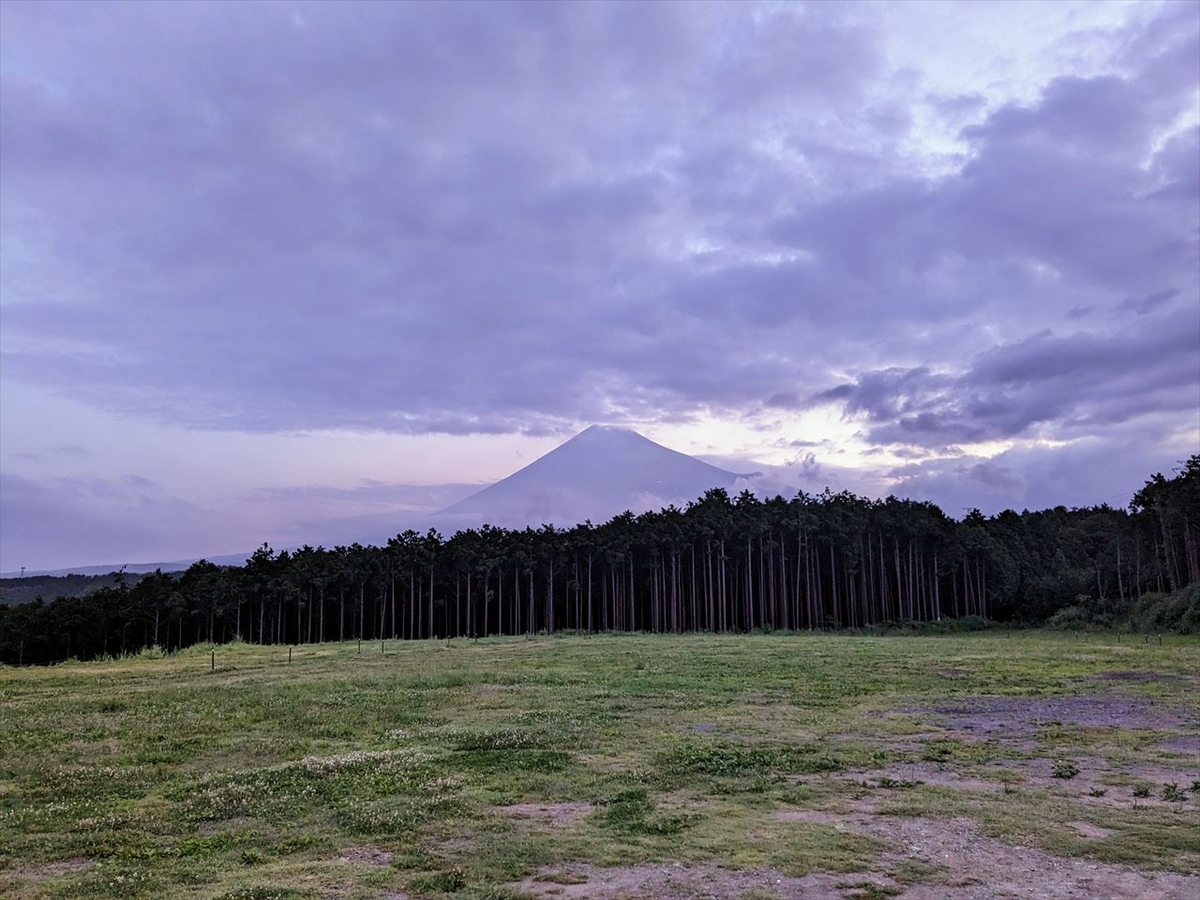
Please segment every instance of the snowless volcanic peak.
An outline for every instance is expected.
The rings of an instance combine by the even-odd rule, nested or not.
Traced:
[[[653,442],[632,430],[595,424],[521,470],[442,511],[436,518],[453,527],[470,527],[485,523],[516,528],[546,524],[567,527],[589,519],[597,524],[629,509],[635,513],[660,509],[673,503],[682,506],[716,486],[732,490],[737,479],[745,476],[730,472]]]

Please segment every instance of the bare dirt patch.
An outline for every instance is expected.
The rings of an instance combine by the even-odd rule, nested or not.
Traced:
[[[794,878],[774,869],[738,871],[707,865],[685,866],[679,863],[602,868],[579,864],[551,868],[509,886],[532,897],[576,898],[580,900],[732,900],[750,892],[783,900],[844,900],[888,893],[907,900],[1077,900],[1082,897],[1101,897],[1116,900],[1188,900],[1200,895],[1200,878],[1169,873],[1145,873],[1123,866],[1054,857],[1034,848],[1011,846],[984,836],[970,820],[904,819],[860,814],[845,816],[806,810],[780,810],[777,819],[844,828],[884,840],[895,849],[883,853],[879,868],[885,871],[916,862],[943,874],[917,884],[901,885],[880,871],[847,875],[816,873]],[[1071,823],[1091,831],[1084,836],[1100,838],[1104,830],[1082,823]]]
[[[836,900],[856,896],[854,886],[869,882],[883,889],[892,885],[889,880],[844,875],[814,874],[798,878],[788,876],[778,870],[736,871],[713,865],[684,866],[680,863],[604,868],[581,865],[556,867],[509,886],[531,897],[575,898],[579,900],[724,900],[741,897],[750,892],[760,895],[809,900]]]
[[[1097,757],[1080,756],[1072,758],[1080,771],[1071,779],[1055,777],[1056,761],[1044,758],[1002,761],[1000,768],[1019,775],[1018,779],[1007,778],[1008,783],[1021,787],[1057,792],[1096,805],[1117,808],[1141,806],[1173,807],[1178,806],[1162,798],[1162,786],[1170,784],[1186,786],[1200,777],[1200,765],[1193,769],[1182,770],[1142,763],[1113,764]],[[1145,785],[1151,783],[1150,794],[1138,797],[1131,781]]]
[[[88,869],[97,864],[95,860],[87,858],[75,858],[36,866],[22,867],[17,868],[11,873],[23,879],[38,881],[46,879],[65,877]]]
[[[881,746],[892,752],[901,753],[918,754],[924,750],[927,742],[956,737],[955,733],[946,729],[942,730],[914,732],[901,735],[891,735],[876,737],[875,741]],[[843,732],[830,735],[833,740],[848,742],[856,742],[862,740],[863,734]]]
[[[1010,845],[983,835],[971,820],[942,820],[877,817],[861,823],[863,833],[889,841],[902,850],[885,853],[881,861],[885,866],[913,860],[944,868],[949,874],[944,883],[911,885],[901,896],[908,900],[1014,898],[1049,900],[1084,897],[1103,897],[1112,900],[1146,900],[1151,897],[1166,900],[1190,900],[1200,892],[1200,878],[1169,873],[1146,873],[1123,866],[1056,857],[1035,848]]]
[[[1190,734],[1171,737],[1163,740],[1157,744],[1160,748],[1168,752],[1181,754],[1187,756],[1196,761],[1200,761],[1200,734]]]
[[[568,825],[594,810],[594,805],[586,802],[573,802],[569,803],[537,804],[517,804],[493,807],[494,811],[513,818],[524,819],[555,825]]]
[[[376,866],[387,866],[392,862],[393,854],[380,848],[371,846],[351,848],[344,850],[339,854],[338,859],[347,862],[364,863]]]
[[[480,683],[473,687],[474,693],[485,695],[513,693],[518,690],[517,685],[489,683]]]
[[[1098,826],[1085,822],[1074,821],[1065,823],[1067,827],[1072,829],[1081,836],[1090,839],[1097,839],[1107,837],[1114,833],[1112,830]]]
[[[96,861],[88,858],[76,858],[48,865],[42,868],[42,872],[48,877],[57,877],[85,870],[92,867]]]
[[[1051,724],[1065,724],[1091,728],[1114,727],[1129,729],[1174,729],[1190,723],[1184,716],[1150,700],[1102,695],[1027,698],[1019,697],[979,697],[931,707],[902,709],[907,714],[926,715],[950,728],[1001,739],[1033,737],[1041,727]]]
[[[861,781],[875,787],[908,787],[923,785],[981,792],[1000,792],[1005,787],[1002,781],[992,781],[963,774],[945,765],[931,762],[894,764],[880,769],[872,769],[859,774],[838,776],[840,780]]]
[[[7,869],[0,865],[0,897],[15,896],[27,896],[29,890],[37,890],[36,886],[45,881],[68,877],[87,870],[96,864],[96,860],[85,858],[74,858],[67,860],[34,866],[22,865]]]
[[[842,813],[837,813],[820,810],[800,809],[780,809],[773,814],[773,818],[785,822],[796,822],[812,824],[831,825],[836,828],[843,829],[848,828],[848,823],[853,821],[853,817]],[[874,811],[865,809],[855,809],[856,813]]]
[[[943,820],[853,815],[838,817],[837,826],[882,840],[894,847],[880,856],[880,868],[886,871],[903,864],[917,862],[949,873],[940,880],[908,886],[899,896],[906,900],[1018,898],[1030,900],[1055,900],[1084,897],[1103,897],[1112,900],[1189,900],[1200,895],[1200,878],[1169,873],[1147,873],[1123,866],[1056,857],[1032,847],[1010,845],[984,835],[972,821],[964,819]],[[1103,838],[1107,831],[1084,823],[1070,823],[1085,837]]]

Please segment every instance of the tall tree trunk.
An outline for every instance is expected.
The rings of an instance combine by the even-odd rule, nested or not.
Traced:
[[[935,548],[934,555],[933,588],[934,592],[934,607],[936,620],[941,622],[942,614],[940,600],[940,587],[938,575],[938,553]]]

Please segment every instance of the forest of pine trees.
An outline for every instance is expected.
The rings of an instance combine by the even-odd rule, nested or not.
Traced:
[[[1098,507],[948,518],[935,504],[890,498],[877,502],[842,492],[763,500],[746,491],[734,498],[717,488],[683,508],[617,516],[604,524],[517,531],[486,526],[445,537],[406,530],[381,546],[308,547],[276,553],[264,544],[241,567],[220,567],[201,560],[179,575],[157,572],[82,596],[0,607],[0,662],[26,664],[124,654],[155,646],[171,651],[197,643],[233,641],[292,644],[360,639],[422,639],[564,631],[730,632],[856,628],[972,617],[1036,624],[1068,609],[1102,620],[1123,613],[1147,593],[1172,593],[1200,583],[1200,454],[1169,479],[1157,474],[1136,494],[1128,510]]]

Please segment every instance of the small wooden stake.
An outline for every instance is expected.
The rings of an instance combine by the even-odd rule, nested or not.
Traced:
[[[210,651],[210,670],[215,671],[215,649]]]
[[[290,665],[292,661],[292,656],[293,648],[289,646],[288,651],[288,664]]]

